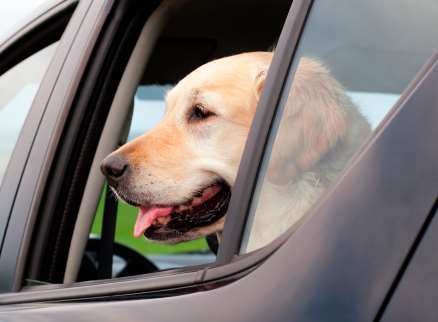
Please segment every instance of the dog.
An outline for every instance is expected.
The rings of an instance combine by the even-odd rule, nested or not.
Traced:
[[[241,157],[258,102],[262,94],[268,69],[273,56],[273,52],[249,52],[218,59],[199,67],[176,84],[166,95],[166,111],[162,120],[150,131],[122,146],[104,159],[101,168],[116,196],[127,203],[140,208],[134,229],[134,237],[144,236],[153,241],[173,244],[195,239],[222,232],[233,185],[236,177]],[[299,220],[318,199],[341,172],[349,160],[370,132],[370,125],[350,100],[342,87],[323,64],[314,59],[303,57],[298,64],[279,128],[267,171],[258,199],[247,250],[253,250],[266,244]]]

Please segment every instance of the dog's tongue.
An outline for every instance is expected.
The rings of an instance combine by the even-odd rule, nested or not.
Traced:
[[[146,229],[150,227],[155,219],[159,217],[171,215],[172,207],[162,208],[153,207],[151,208],[140,207],[139,210],[134,229],[134,237],[138,238],[142,235]]]

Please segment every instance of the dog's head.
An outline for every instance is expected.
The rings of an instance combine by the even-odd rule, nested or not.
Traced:
[[[263,52],[241,54],[212,61],[200,67],[181,80],[166,96],[166,111],[164,117],[157,126],[142,136],[127,143],[111,154],[102,163],[102,170],[116,195],[126,202],[140,208],[134,231],[136,237],[143,235],[152,240],[173,243],[194,239],[222,230],[224,219],[243,149],[259,98],[263,89],[266,74],[273,53]],[[291,160],[295,171],[304,170],[306,164],[310,167],[339,137],[338,129],[343,126],[325,127],[323,123],[330,120],[325,113],[321,118],[315,108],[307,111],[301,103],[290,116],[296,128],[296,137],[289,142],[296,151],[296,160]],[[311,152],[302,150],[303,143],[317,145]],[[332,107],[333,113],[338,113],[337,107]],[[311,136],[306,136],[306,126],[310,132]],[[304,97],[308,103],[312,97]],[[282,157],[277,162],[285,162]]]
[[[259,52],[243,54],[216,60],[200,67],[181,80],[166,96],[166,112],[159,124],[141,137],[127,143],[111,154],[102,163],[102,169],[110,185],[120,198],[140,209],[134,232],[135,236],[145,235],[149,239],[171,243],[198,238],[221,230],[230,195],[230,189],[235,179],[241,155],[260,94],[262,90],[266,71],[269,66],[272,54]]]

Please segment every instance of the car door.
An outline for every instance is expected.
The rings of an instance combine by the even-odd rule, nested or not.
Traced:
[[[383,310],[381,310],[382,321],[435,321],[438,316],[438,311],[435,304],[435,300],[438,289],[436,276],[437,266],[437,262],[435,258],[437,229],[436,212],[435,208],[429,217],[430,225],[429,229],[425,228],[419,236],[415,245],[406,260],[409,264],[404,267],[400,272],[399,277],[399,283],[393,288],[391,297],[387,302]]]
[[[435,83],[436,56],[430,54],[422,69],[409,76],[410,83],[391,109],[330,191],[309,213],[304,220],[264,248],[247,253],[244,239],[251,235],[251,209],[258,206],[257,187],[263,184],[264,174],[277,133],[299,59],[303,54],[300,42],[304,43],[318,20],[318,14],[333,7],[316,1],[294,1],[277,46],[243,157],[231,200],[223,241],[216,264],[193,272],[157,278],[147,283],[140,278],[126,281],[79,284],[69,288],[48,289],[3,295],[0,300],[7,305],[1,315],[4,320],[35,318],[74,320],[131,320],[172,321],[176,319],[188,321],[283,321],[287,320],[308,321],[365,321],[378,320],[400,279],[401,268],[406,264],[416,240],[428,227],[436,197],[436,150],[430,148],[436,136],[437,99],[430,85]],[[353,79],[361,85],[360,77]]]

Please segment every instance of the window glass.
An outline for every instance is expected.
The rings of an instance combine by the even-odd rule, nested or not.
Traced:
[[[421,67],[437,48],[438,3],[432,0],[417,2],[402,0],[378,1],[343,0],[339,1],[315,1],[308,18],[293,63],[288,95],[280,105],[258,180],[241,251],[246,252],[254,250],[267,244],[293,225],[297,225],[305,214],[337,179],[353,155],[379,124]]]
[[[0,184],[23,124],[38,89],[39,85],[55,51],[57,42],[43,49],[19,63],[4,74],[0,76],[0,152]]]
[[[115,239],[116,243],[126,246],[146,257],[161,270],[165,269],[197,265],[215,261],[215,256],[211,253],[205,239],[201,239],[174,245],[169,245],[151,242],[143,238],[134,238],[133,231],[139,209],[122,202],[118,202],[117,217]],[[142,135],[154,127],[160,120],[164,114],[165,106],[164,97],[166,93],[172,86],[168,85],[159,86],[157,85],[143,85],[138,87],[134,100],[133,112],[128,137],[128,141]],[[105,199],[105,193],[102,193],[100,201],[92,228],[91,233],[91,238],[97,238],[101,236],[102,221]],[[113,260],[113,276],[116,276],[123,268],[123,263],[116,256]]]

